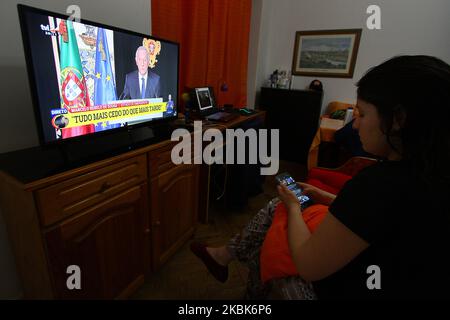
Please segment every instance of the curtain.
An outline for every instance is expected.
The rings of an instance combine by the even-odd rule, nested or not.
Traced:
[[[236,107],[246,106],[247,98],[247,72],[249,39],[251,12],[251,0],[152,0],[152,32],[153,36],[173,41],[180,43],[179,97],[189,88],[208,86],[213,87],[218,105],[232,104]]]

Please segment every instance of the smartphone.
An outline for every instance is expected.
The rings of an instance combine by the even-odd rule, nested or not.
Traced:
[[[285,172],[276,176],[275,178],[278,184],[282,184],[286,185],[288,189],[292,191],[295,194],[299,201],[302,209],[304,209],[312,204],[312,200],[307,196],[303,194],[303,190],[301,188],[295,181],[291,175],[289,173]]]

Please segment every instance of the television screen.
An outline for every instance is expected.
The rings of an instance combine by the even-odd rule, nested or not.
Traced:
[[[26,58],[37,119],[42,144],[132,126],[148,124],[157,120],[172,119],[177,117],[179,44],[121,29],[83,20],[76,22],[62,15],[26,6],[18,5]]]

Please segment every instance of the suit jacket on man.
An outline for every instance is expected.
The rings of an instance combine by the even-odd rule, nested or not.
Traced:
[[[140,85],[141,87],[140,80],[138,70],[131,72],[126,75],[125,83],[123,92],[120,99],[141,99],[142,97],[140,91]],[[145,98],[160,98],[160,76],[148,70],[148,74],[145,92]]]

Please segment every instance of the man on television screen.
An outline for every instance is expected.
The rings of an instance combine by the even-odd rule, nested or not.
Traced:
[[[128,73],[126,76],[124,89],[120,99],[139,99],[158,98],[160,95],[160,76],[154,73],[149,70],[149,55],[147,50],[144,46],[140,46],[136,52],[135,59],[138,70]]]

